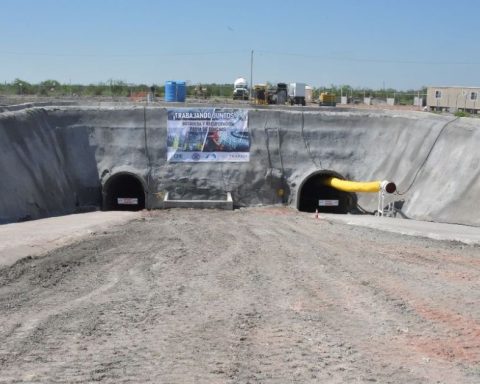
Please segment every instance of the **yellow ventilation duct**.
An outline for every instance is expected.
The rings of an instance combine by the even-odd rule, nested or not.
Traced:
[[[369,193],[382,191],[389,193],[393,193],[396,191],[396,187],[395,183],[387,181],[358,182],[339,179],[334,177],[331,177],[324,180],[324,184],[338,190],[346,192],[360,193],[365,192]]]

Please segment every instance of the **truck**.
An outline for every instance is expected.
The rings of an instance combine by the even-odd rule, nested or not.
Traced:
[[[283,83],[279,83],[275,85],[267,83],[265,84],[256,84],[253,88],[253,97],[255,104],[270,105],[272,104],[277,105],[284,105],[287,101],[287,97],[288,93],[287,88],[287,84]]]
[[[249,93],[248,84],[246,80],[244,78],[240,77],[235,80],[234,84],[233,95],[233,99],[236,100],[248,100],[249,98]]]
[[[288,89],[287,84],[283,83],[278,83],[276,84],[278,85],[269,87],[267,91],[268,93],[268,104],[284,105],[287,101]]]
[[[305,96],[306,94],[306,84],[304,83],[290,83],[288,89],[288,102],[292,105],[300,105],[305,106],[306,104]]]

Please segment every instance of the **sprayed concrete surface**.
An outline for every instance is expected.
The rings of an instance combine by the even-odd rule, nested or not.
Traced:
[[[331,221],[381,230],[406,235],[420,237],[424,237],[437,240],[457,242],[467,244],[476,245],[480,245],[480,228],[476,227],[453,224],[438,223],[412,220],[400,220],[388,217],[379,217],[368,215],[347,215],[325,214],[319,214],[319,220],[326,219]]]
[[[327,219],[315,220],[312,215],[287,208],[265,208],[223,211],[163,210],[143,214],[141,219],[93,234],[83,241],[65,246],[40,258],[24,259],[0,270],[0,382],[67,382],[238,383],[478,383],[480,379],[480,253],[478,247],[404,236],[335,222]]]
[[[11,222],[95,209],[102,205],[102,194],[110,181],[120,174],[134,175],[145,190],[147,208],[162,208],[164,194],[199,196],[206,191],[213,195],[231,192],[235,206],[240,207],[261,205],[282,204],[298,207],[303,183],[318,172],[332,171],[350,180],[394,180],[400,193],[391,197],[402,205],[402,214],[413,219],[480,226],[480,216],[474,207],[480,194],[480,120],[415,112],[385,111],[356,111],[332,108],[320,110],[270,109],[249,109],[248,115],[251,140],[249,163],[167,163],[166,158],[166,123],[167,109],[161,107],[59,106],[0,113],[0,165],[3,181],[0,185],[0,222]],[[372,211],[376,208],[376,195],[358,195],[358,202],[362,208]]]

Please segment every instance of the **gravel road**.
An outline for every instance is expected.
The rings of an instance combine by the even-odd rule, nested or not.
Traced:
[[[290,208],[243,208],[234,212],[214,211],[170,210],[145,213],[141,219],[93,234],[89,238],[53,251],[42,257],[24,259],[0,270],[0,383],[85,383],[89,382],[132,383],[480,383],[480,247],[404,236],[322,220]]]

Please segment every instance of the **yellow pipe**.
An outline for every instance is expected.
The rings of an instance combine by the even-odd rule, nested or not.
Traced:
[[[379,192],[382,188],[389,193],[393,193],[396,189],[395,183],[384,181],[360,182],[349,181],[347,180],[342,180],[334,177],[330,177],[324,181],[324,184],[338,190],[346,192]]]

